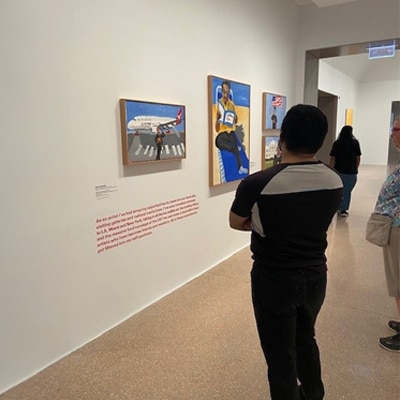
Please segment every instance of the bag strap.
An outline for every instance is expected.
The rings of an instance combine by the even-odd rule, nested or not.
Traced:
[[[399,210],[393,217],[393,218],[390,219],[393,221],[400,215],[400,207]],[[384,216],[386,214],[377,214],[380,215]],[[387,217],[389,217],[388,215]]]
[[[398,211],[396,214],[395,214],[392,220],[396,219],[400,214],[400,207]]]

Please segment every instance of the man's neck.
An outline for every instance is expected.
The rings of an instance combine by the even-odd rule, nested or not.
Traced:
[[[298,154],[288,153],[283,153],[281,163],[292,163],[309,162],[313,162],[317,161],[315,154],[308,154],[302,153]]]

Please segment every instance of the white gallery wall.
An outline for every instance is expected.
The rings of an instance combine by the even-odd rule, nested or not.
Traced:
[[[364,0],[361,2],[355,1],[332,7],[319,8],[312,4],[300,8],[300,30],[298,48],[298,59],[296,75],[296,96],[301,99],[304,88],[304,76],[305,52],[309,50],[361,43],[365,43],[400,37],[400,0]],[[356,115],[360,115],[354,107],[355,115],[354,123],[357,123]],[[350,84],[349,91],[353,92],[354,84]],[[343,85],[339,82],[331,82],[332,85]],[[370,114],[360,117],[365,121]],[[358,95],[356,101],[360,100]]]
[[[336,96],[338,97],[337,117],[336,124],[338,133],[345,122],[345,110],[349,108],[355,110],[357,107],[359,85],[357,81],[334,68],[322,60],[319,63],[318,89]]]
[[[292,0],[231,0],[227,11],[226,3],[209,0],[146,0],[86,0],[1,0],[0,5],[0,86],[2,90],[0,113],[0,134],[2,247],[0,254],[0,393],[13,386],[86,343],[205,271],[248,244],[249,235],[228,229],[227,216],[237,183],[210,188],[208,184],[208,147],[207,75],[216,75],[251,85],[250,146],[251,173],[259,169],[261,160],[261,93],[267,91],[287,95],[288,107],[302,101],[302,83],[304,72],[304,51],[308,49],[397,36],[398,18],[398,0],[372,0],[364,14],[349,4],[337,7],[348,14],[344,22],[336,7],[319,9],[313,4],[300,9]],[[186,105],[187,158],[182,161],[123,167],[118,102],[120,98]],[[185,197],[195,198],[199,210],[190,217],[158,227],[150,235],[98,254],[96,221],[126,212],[176,200]],[[98,198],[98,188],[107,188],[107,196]]]
[[[268,91],[286,94],[289,107],[294,101],[298,7],[293,1],[269,0],[231,0],[228,10],[224,3],[210,0],[145,0],[86,0],[1,0],[0,5],[1,100],[0,114],[1,143],[0,150],[2,194],[1,219],[3,223],[0,280],[1,331],[0,336],[0,393],[96,337],[213,266],[248,244],[249,235],[228,229],[228,213],[237,183],[211,188],[208,184],[208,130],[207,75],[216,75],[251,85],[251,171],[259,170],[261,161],[261,92]],[[118,102],[120,98],[186,105],[187,158],[181,161],[122,167]],[[153,229],[152,234],[98,254],[96,221],[186,197],[195,198],[199,210],[194,215]],[[108,189],[107,197],[97,197],[99,186]]]
[[[387,81],[364,83],[360,83],[358,92],[357,113],[354,119],[356,130],[354,132],[361,141],[363,155],[362,162],[366,164],[387,165],[388,161],[388,149],[390,138],[390,128],[392,104],[393,101],[400,101],[400,79],[393,81]]]
[[[382,80],[375,82],[359,82],[344,74],[320,59],[318,88],[324,91],[332,94],[338,96],[337,129],[337,134],[339,134],[341,128],[345,123],[345,110],[349,108],[353,110],[353,122],[354,134],[360,142],[362,153],[362,163],[374,165],[387,165],[388,161],[388,151],[392,101],[400,101],[400,80],[386,80],[382,75]]]

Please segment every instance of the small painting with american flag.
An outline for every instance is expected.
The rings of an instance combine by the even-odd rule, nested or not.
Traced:
[[[264,130],[273,129],[280,129],[283,118],[286,112],[286,96],[281,95],[272,93],[264,92],[263,95],[263,111],[262,116],[263,120],[262,125]]]

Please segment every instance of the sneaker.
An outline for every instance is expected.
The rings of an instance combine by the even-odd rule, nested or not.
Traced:
[[[388,328],[392,331],[396,333],[400,333],[400,322],[392,320],[391,319],[388,323]]]
[[[248,169],[242,166],[239,168],[239,174],[248,174]]]
[[[340,216],[343,217],[347,217],[348,216],[348,212],[345,210],[341,210],[340,212]]]
[[[380,346],[389,351],[396,352],[400,353],[400,332],[396,334],[388,337],[380,338],[379,341]]]

